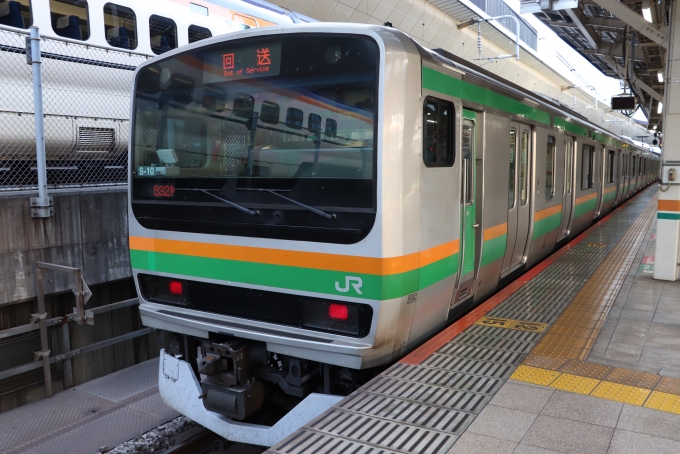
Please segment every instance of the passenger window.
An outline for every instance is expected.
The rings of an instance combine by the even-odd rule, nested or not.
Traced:
[[[2,25],[19,28],[29,28],[32,24],[32,17],[30,0],[0,0],[0,24]]]
[[[552,136],[548,136],[547,142],[546,161],[546,199],[549,200],[553,198],[555,191],[555,138]]]
[[[521,205],[525,205],[528,199],[528,159],[529,141],[529,137],[528,133],[524,131],[521,137],[520,160],[520,182],[521,194],[520,192],[521,200],[520,199]]]
[[[268,101],[263,101],[261,109],[260,118],[263,122],[274,124],[278,124],[280,115],[280,108],[278,104]]]
[[[473,159],[472,161],[474,142],[474,122],[466,119],[463,124],[461,157],[463,165],[463,169],[465,178],[463,182],[465,190],[464,193],[461,193],[461,198],[465,197],[462,201],[466,204],[471,204],[473,201]]]
[[[593,169],[593,146],[587,145],[583,145],[582,154],[582,173],[581,175],[582,179],[581,186],[582,190],[588,189],[593,187],[592,177],[591,173]]]
[[[171,19],[156,15],[151,15],[149,19],[149,23],[151,44],[151,48],[154,53],[158,55],[162,54],[171,50],[177,48],[177,28],[175,22]]]
[[[317,114],[311,113],[310,113],[308,117],[308,130],[317,134],[321,132],[321,116]]]
[[[615,160],[615,153],[612,149],[608,151],[607,174],[607,180],[606,178],[607,183],[612,183],[614,182]]]
[[[89,38],[88,5],[86,0],[50,0],[51,25],[54,31],[57,35],[67,38],[84,41]]]
[[[327,118],[325,124],[325,135],[329,137],[336,137],[337,133],[337,121],[333,119]]]
[[[286,126],[296,129],[301,129],[303,125],[303,121],[304,115],[302,110],[295,108],[287,108],[286,119]]]
[[[509,192],[508,207],[512,209],[515,205],[515,171],[516,149],[516,130],[511,128],[510,135],[510,150],[509,173]]]
[[[104,4],[104,23],[106,40],[111,46],[126,49],[135,49],[137,45],[136,17],[133,10],[129,8],[111,3]]]
[[[212,34],[210,30],[206,28],[194,25],[190,25],[188,29],[188,37],[189,43],[193,43],[204,39],[211,38]]]
[[[238,97],[234,99],[233,107],[233,111],[234,115],[250,120],[253,118],[254,106],[254,98],[248,95],[244,95]]]
[[[428,97],[425,102],[423,115],[425,136],[423,158],[424,162],[427,167],[435,167],[452,166],[454,161],[453,144],[454,138],[453,133],[454,129],[453,120],[454,112],[453,103],[435,98]]]

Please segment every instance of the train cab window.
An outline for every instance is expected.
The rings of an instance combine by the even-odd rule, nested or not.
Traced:
[[[510,145],[509,168],[509,191],[508,208],[513,208],[515,205],[515,165],[517,144],[516,143],[516,130],[511,128],[510,133]]]
[[[175,22],[171,19],[156,15],[151,15],[149,19],[149,24],[151,45],[151,49],[155,54],[159,55],[169,51],[170,50],[177,48],[177,28]]]
[[[521,136],[520,149],[520,167],[519,171],[520,185],[520,201],[521,205],[526,205],[528,198],[528,171],[529,173],[528,164],[529,142],[529,132],[523,131]]]
[[[546,157],[546,199],[551,200],[555,193],[555,149],[556,147],[555,142],[555,138],[552,136],[548,136],[547,142]]]
[[[286,126],[295,129],[301,129],[303,125],[303,121],[304,115],[302,110],[295,108],[291,107],[287,109],[286,118]]]
[[[325,135],[328,137],[336,137],[337,133],[337,129],[338,127],[337,122],[335,119],[327,118],[325,121]]]
[[[589,145],[583,145],[582,152],[581,186],[581,190],[589,189],[593,187],[593,181],[591,173],[593,172],[593,161],[594,153],[593,146]]]
[[[609,183],[613,183],[614,181],[615,159],[615,151],[611,150],[608,151],[607,159],[606,182]]]
[[[429,97],[425,100],[423,117],[424,119],[424,145],[423,158],[424,162],[427,167],[437,167],[452,166],[454,159],[453,145],[454,139],[454,126],[453,122],[454,112],[453,103],[435,98]]]
[[[474,164],[472,159],[474,143],[474,122],[465,119],[463,126],[462,135],[461,157],[463,165],[463,169],[465,178],[462,182],[465,190],[461,194],[462,202],[465,204],[471,204],[473,201],[473,168]]]
[[[135,49],[137,46],[137,36],[136,17],[133,10],[129,8],[111,3],[104,4],[104,23],[106,40],[111,46],[126,49]]]
[[[2,25],[19,28],[29,28],[32,24],[32,17],[30,0],[0,0],[0,24]]]
[[[262,103],[260,115],[260,119],[264,122],[272,124],[278,124],[280,115],[280,106],[277,104],[266,100]]]
[[[188,37],[189,43],[193,43],[204,39],[211,38],[212,34],[210,30],[206,28],[194,25],[190,25],[188,29]]]
[[[88,4],[86,0],[50,0],[50,11],[52,28],[57,35],[67,38],[85,41],[90,37],[88,14]]]

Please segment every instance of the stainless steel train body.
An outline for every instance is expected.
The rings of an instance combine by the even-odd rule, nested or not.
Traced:
[[[306,25],[239,32],[200,43],[147,62],[138,69],[134,96],[129,223],[132,267],[142,303],[140,309],[145,325],[183,335],[172,351],[197,362],[204,394],[240,393],[260,382],[278,383],[286,393],[303,397],[313,391],[331,392],[352,381],[360,371],[392,363],[515,277],[653,181],[658,173],[658,157],[588,123],[557,103],[498,78],[451,55],[425,50],[403,33],[390,28],[348,24]],[[266,77],[229,79],[230,58],[246,60],[263,49],[276,50],[278,69]],[[285,87],[300,98],[315,96],[293,127],[282,100],[276,108],[276,120],[263,121],[263,114]],[[162,367],[160,375],[172,406],[196,416],[166,388],[182,381]],[[208,408],[238,419],[236,407],[205,402]],[[298,170],[281,175],[271,167],[271,161],[293,164]],[[338,132],[324,130],[319,121],[335,120]],[[258,158],[258,150],[270,149],[267,160]],[[242,162],[238,175],[227,162]],[[187,153],[197,161],[186,165]]]
[[[16,32],[26,33],[31,25],[38,26],[42,36],[49,39],[42,42],[45,111],[46,153],[49,165],[58,167],[69,161],[103,161],[125,165],[129,135],[129,108],[131,76],[137,64],[160,53],[209,37],[243,29],[312,20],[263,1],[246,3],[238,0],[150,0],[142,2],[127,0],[0,0],[0,55],[2,62],[0,81],[3,87],[0,97],[0,167],[8,168],[19,161],[35,159],[35,139],[31,69],[26,63],[24,37]]]

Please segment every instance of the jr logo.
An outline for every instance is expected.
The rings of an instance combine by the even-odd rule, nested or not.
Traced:
[[[348,292],[350,289],[350,284],[358,294],[362,295],[361,289],[363,282],[361,278],[352,276],[345,276],[345,285],[342,289],[340,286],[340,283],[336,281],[335,283],[335,287],[337,291],[344,293]]]

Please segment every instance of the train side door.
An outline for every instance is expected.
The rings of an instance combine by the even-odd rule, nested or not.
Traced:
[[[460,270],[460,282],[455,300],[456,304],[472,296],[480,245],[477,239],[479,225],[476,218],[476,204],[478,203],[476,191],[476,113],[464,109],[463,114],[464,119],[462,129],[461,154],[461,211],[460,215],[461,223],[461,240],[460,247],[461,255]]]
[[[562,217],[558,241],[568,236],[570,232],[571,222],[573,214],[573,205],[574,193],[573,189],[574,169],[574,161],[575,139],[570,136],[565,136],[564,145],[565,149],[564,168],[564,183],[562,208],[563,206]]]
[[[510,151],[508,213],[506,251],[501,272],[502,274],[523,263],[529,230],[531,212],[530,207],[530,178],[531,142],[532,138],[530,126],[511,121],[510,136]]]

